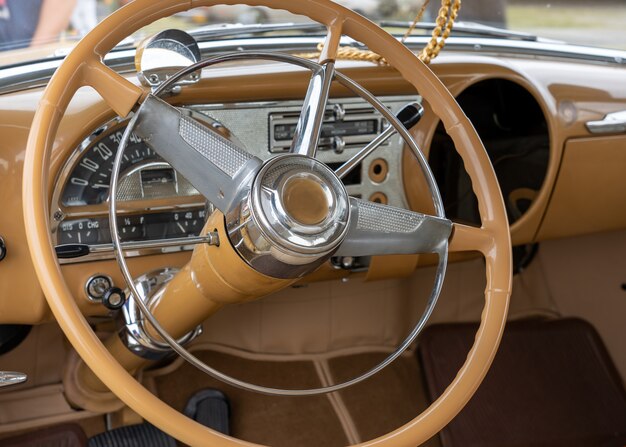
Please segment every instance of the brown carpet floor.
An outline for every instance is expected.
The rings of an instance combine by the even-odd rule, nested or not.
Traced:
[[[373,439],[398,428],[411,420],[429,406],[422,383],[420,368],[417,361],[413,356],[409,357],[402,356],[382,371],[366,381],[341,391],[341,396],[350,414],[363,441]],[[379,353],[365,353],[332,359],[329,363],[332,375],[336,381],[343,381],[361,374],[384,360],[387,354]],[[439,446],[438,439],[431,439],[425,446]]]
[[[157,378],[156,383],[159,396],[169,404],[180,410],[194,393],[205,388],[217,388],[228,396],[231,406],[231,434],[239,439],[277,447],[294,447],[345,446],[348,441],[327,396],[299,397],[279,397],[262,395],[227,386],[186,363],[174,372]],[[307,361],[279,362],[252,361],[224,354],[205,351],[196,354],[203,361],[221,371],[230,374],[239,379],[262,385],[287,388],[310,387],[317,387],[321,385],[313,364]]]
[[[304,397],[279,397],[260,395],[227,386],[207,376],[186,363],[172,373],[156,378],[157,392],[163,400],[180,410],[194,393],[205,388],[215,388],[224,392],[231,402],[231,434],[240,439],[277,447],[346,446],[348,442],[335,412],[326,396]],[[399,359],[383,371],[367,381],[341,392],[342,397],[362,439],[367,441],[397,428],[413,418],[427,406],[417,361],[413,356]],[[320,382],[312,362],[304,361],[285,362],[253,361],[225,354],[208,351],[197,352],[198,357],[217,369],[240,379],[263,385],[287,388],[319,387]],[[381,361],[384,355],[377,353],[369,353],[336,358],[328,362],[335,380],[344,380],[360,373]],[[431,442],[425,445],[438,445]]]

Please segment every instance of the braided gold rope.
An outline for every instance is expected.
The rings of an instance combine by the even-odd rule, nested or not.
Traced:
[[[451,0],[442,0],[442,5],[435,23],[436,25],[432,32],[430,41],[427,45],[420,53],[418,57],[425,63],[427,64],[438,55],[443,48],[448,37],[449,37],[454,25],[455,20],[457,19],[459,10],[461,6],[461,0],[454,0],[453,5]]]
[[[430,0],[425,0],[420,9],[416,15],[412,23],[405,33],[401,40],[402,43],[404,43],[414,30],[416,26],[421,20],[425,12],[427,7],[429,4]]]
[[[461,5],[461,0],[441,0],[442,5],[439,11],[436,21],[436,25],[432,32],[430,41],[418,56],[423,62],[427,64],[438,55],[443,48],[446,40],[449,36],[452,30]],[[342,60],[351,60],[372,62],[379,65],[388,65],[384,57],[370,50],[363,50],[352,47],[340,47],[337,51],[337,59]],[[404,43],[414,30],[417,24],[421,19],[430,0],[426,0],[420,9],[411,25],[401,40]],[[298,54],[298,56],[309,59],[314,59],[319,57],[323,47],[323,42],[317,45],[317,52]]]

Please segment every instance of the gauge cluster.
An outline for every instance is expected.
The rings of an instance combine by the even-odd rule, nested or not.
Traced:
[[[69,208],[102,204],[108,200],[113,163],[125,128],[124,122],[109,129],[105,129],[88,140],[77,164],[73,165],[69,173],[60,198],[60,205]],[[123,201],[199,195],[192,185],[179,175],[157,154],[133,133],[123,156],[120,171],[119,200]]]
[[[200,233],[212,208],[191,184],[143,141],[133,133],[123,154],[118,183],[117,223],[120,240],[128,257],[193,249],[194,244],[204,241]],[[128,120],[115,119],[96,130],[75,149],[60,172],[53,194],[50,219],[57,255],[62,264],[114,258],[108,213],[110,188],[113,164]],[[264,161],[288,150],[302,106],[302,101],[280,101],[268,103],[239,103],[193,106],[179,109],[184,113],[221,134]],[[329,99],[317,158],[333,169],[338,168],[386,128],[387,122],[371,105],[359,98]],[[343,181],[349,195],[400,207],[406,207],[401,174],[403,140],[397,135],[384,143]],[[393,111],[416,99],[413,95],[381,98],[385,105]]]
[[[188,249],[201,232],[207,217],[207,205],[205,200],[191,184],[137,136],[131,135],[129,144],[123,154],[118,187],[118,230],[121,244],[134,244],[133,256],[157,252],[160,246],[165,251]],[[58,256],[62,263],[80,262],[114,257],[113,251],[108,206],[112,168],[127,121],[115,119],[97,130],[75,150],[62,171],[53,196],[52,228]],[[210,119],[190,110],[198,120],[209,126],[213,123]]]
[[[121,242],[132,242],[178,238],[193,237],[198,236],[203,227],[207,217],[205,207],[180,211],[175,211],[123,216],[118,217],[118,228]],[[71,244],[102,245],[111,243],[111,236],[108,216],[64,220],[60,223],[57,230],[57,243],[62,245]]]

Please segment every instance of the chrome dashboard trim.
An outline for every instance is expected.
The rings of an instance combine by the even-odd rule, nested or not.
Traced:
[[[50,228],[56,244],[58,227],[62,220],[102,217],[108,213],[106,209],[91,211],[90,206],[80,207],[63,207],[60,202],[61,195],[66,182],[75,165],[80,162],[82,155],[100,135],[125,124],[127,120],[114,118],[99,127],[77,146],[60,171],[55,181],[50,217]],[[243,112],[246,117],[251,119],[253,115],[267,126],[271,121],[271,112],[279,110],[285,113],[300,112],[303,100],[242,102],[193,105],[186,108],[205,119],[223,124],[227,130],[234,131],[232,120],[219,112],[231,111],[238,114]],[[123,244],[126,256],[133,257],[192,250],[195,244],[205,242],[192,237],[134,242],[127,242]],[[406,208],[406,201],[400,181],[402,177],[392,176],[383,185],[372,183],[367,176],[367,163],[371,162],[373,158],[364,162],[361,183],[357,185],[347,185],[346,190],[351,195],[366,198],[376,191],[385,191],[389,188],[402,192],[395,195],[392,205]],[[59,259],[60,264],[66,264],[114,259],[114,252],[111,244],[91,245],[89,254],[78,258]],[[382,156],[389,163],[390,171],[402,174],[400,170],[402,154],[399,136],[386,141],[382,152],[378,152],[376,156]],[[262,137],[268,140],[258,145],[259,139],[233,133],[251,153],[265,159],[276,155],[269,152],[270,134],[262,130]],[[142,212],[181,211],[206,205],[202,196],[190,197],[190,202],[173,206],[155,206],[119,213],[138,214]],[[337,154],[330,150],[319,153],[322,161],[329,163],[342,163],[349,159],[354,151],[366,145],[355,140],[353,145],[347,146],[342,154]],[[409,101],[422,100],[418,95],[380,96],[381,101],[393,110]],[[368,105],[358,97],[330,98],[328,107],[332,108],[339,104],[347,106],[347,110]],[[372,116],[382,123],[383,117],[372,108]],[[362,115],[354,115],[355,119]]]
[[[602,120],[587,121],[585,125],[587,129],[593,134],[598,134],[602,135],[607,134],[618,134],[626,132],[626,110],[619,111],[607,114]]]
[[[9,371],[0,371],[0,388],[7,387],[25,382],[28,378],[27,374],[21,372]]]
[[[173,253],[193,250],[194,246],[201,243],[206,243],[210,245],[219,245],[219,236],[215,233],[211,232],[206,235],[190,237],[131,242],[121,243],[126,257],[132,257]],[[114,255],[113,244],[89,245],[89,254],[83,257],[64,259],[57,259],[60,265],[82,262],[86,262],[113,259]]]
[[[446,42],[446,49],[442,55],[451,52],[467,52],[477,54],[489,54],[517,56],[525,56],[583,61],[593,63],[614,64],[620,66],[626,66],[626,51],[582,46],[539,39],[535,41],[451,36]],[[199,43],[200,49],[203,57],[224,52],[245,50],[268,51],[279,49],[283,52],[306,52],[315,51],[317,45],[324,37],[289,37],[276,37],[228,39]],[[64,59],[60,58],[52,60],[45,60],[0,68],[0,94],[45,86]],[[121,73],[130,73],[135,71],[134,63],[135,49],[125,49],[108,53],[104,59],[105,64]],[[406,43],[412,50],[419,51],[430,39],[425,36],[412,36],[407,39]],[[354,44],[353,40],[344,37],[342,44]]]

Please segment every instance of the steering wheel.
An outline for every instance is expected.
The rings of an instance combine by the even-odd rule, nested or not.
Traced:
[[[136,0],[105,19],[74,48],[49,82],[36,112],[29,137],[24,166],[23,201],[26,232],[35,270],[53,314],[76,351],[95,374],[112,392],[144,418],[182,442],[192,445],[230,446],[251,444],[214,432],[174,410],[142,386],[128,371],[130,354],[108,349],[96,336],[81,313],[67,285],[57,261],[48,224],[50,158],[52,146],[69,101],[81,86],[92,86],[118,115],[127,116],[134,111],[133,122],[148,140],[172,137],[171,146],[184,151],[168,161],[198,188],[217,207],[203,231],[215,236],[221,243],[197,245],[189,264],[169,284],[154,315],[177,315],[160,321],[166,335],[180,336],[224,304],[252,299],[284,288],[337,252],[372,254],[399,253],[420,250],[478,251],[485,257],[486,273],[485,306],[473,346],[453,382],[429,408],[401,428],[361,445],[414,446],[422,443],[442,429],[463,407],[483,380],[497,349],[505,323],[512,278],[510,238],[506,214],[498,183],[486,152],[473,127],[445,86],[412,52],[369,20],[328,0],[248,0],[245,4],[287,10],[326,25],[328,32],[317,66],[313,73],[290,155],[278,156],[264,163],[227,141],[176,114],[178,110],[135,85],[104,65],[101,59],[122,39],[155,20],[196,7],[239,3],[233,0]],[[338,176],[314,158],[331,81],[338,75],[333,68],[341,35],[347,35],[383,56],[419,92],[445,126],[463,160],[478,201],[482,223],[480,228],[451,223],[443,218],[443,210],[435,205],[438,217],[353,200],[347,196]],[[165,298],[182,292],[192,306],[181,312],[175,300]],[[160,115],[177,119],[149,120]],[[391,225],[380,231],[380,220]],[[173,122],[177,125],[173,130],[166,127]],[[376,252],[366,253],[367,245]]]

